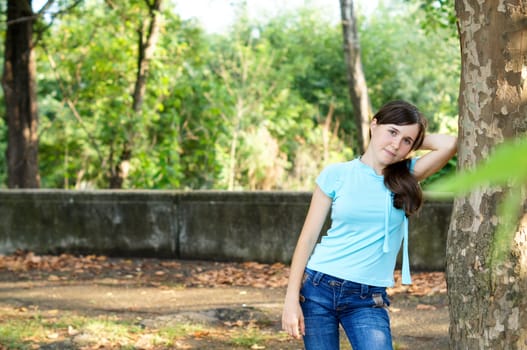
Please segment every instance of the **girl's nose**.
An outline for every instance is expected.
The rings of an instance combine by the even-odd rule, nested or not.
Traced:
[[[400,138],[395,138],[392,143],[392,147],[396,150],[399,149],[400,144],[401,140]]]

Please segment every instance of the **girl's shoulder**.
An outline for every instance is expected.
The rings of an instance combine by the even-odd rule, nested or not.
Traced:
[[[322,171],[322,172],[335,173],[341,173],[346,171],[355,166],[357,164],[355,163],[359,161],[358,159],[354,159],[350,161],[332,163],[328,165],[326,165]]]
[[[344,181],[345,176],[350,170],[354,166],[353,161],[342,162],[334,163],[327,165],[322,171],[318,177],[316,182],[321,189],[325,193],[330,197],[334,197],[337,190],[341,187],[345,180]]]

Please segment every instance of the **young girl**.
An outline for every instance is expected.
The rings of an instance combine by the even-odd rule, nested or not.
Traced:
[[[399,249],[403,241],[403,283],[411,284],[408,256],[408,216],[417,211],[422,204],[422,193],[418,182],[441,169],[456,152],[457,139],[453,136],[434,134],[425,136],[426,121],[416,107],[404,101],[394,101],[383,106],[373,118],[370,125],[371,139],[366,151],[362,156],[351,161],[327,166],[319,175],[308,212],[292,260],[288,286],[283,309],[282,326],[285,331],[295,338],[303,337],[306,350],[339,349],[339,324],[343,327],[354,350],[381,350],[392,349],[392,345],[386,288],[394,285],[393,274]],[[326,235],[316,245],[321,229],[331,208],[331,226]],[[429,150],[420,158],[407,158],[411,151],[416,149]]]

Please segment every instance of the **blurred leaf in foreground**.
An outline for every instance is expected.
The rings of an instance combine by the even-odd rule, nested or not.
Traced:
[[[493,242],[492,252],[489,257],[494,265],[504,261],[506,255],[510,252],[511,246],[520,217],[523,202],[526,197],[527,171],[527,138],[523,137],[518,139],[506,142],[496,147],[495,151],[489,158],[478,165],[472,170],[462,171],[438,181],[427,188],[433,198],[444,199],[466,194],[481,187],[505,186],[503,198],[497,209],[500,220]]]
[[[432,196],[440,198],[450,198],[456,196],[465,194],[481,186],[491,186],[504,185],[508,184],[515,187],[527,182],[527,136],[513,141],[508,141],[497,147],[494,153],[485,161],[478,165],[475,169],[465,171],[445,177],[445,178],[434,183],[426,189],[431,192]]]

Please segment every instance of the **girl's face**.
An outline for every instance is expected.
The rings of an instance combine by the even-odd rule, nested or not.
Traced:
[[[404,125],[388,124],[378,124],[376,119],[373,119],[371,123],[371,146],[373,146],[379,163],[387,165],[400,161],[406,157],[412,149],[412,147],[419,133],[419,125],[417,124]]]

